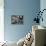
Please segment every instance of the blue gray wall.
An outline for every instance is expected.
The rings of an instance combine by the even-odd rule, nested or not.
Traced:
[[[4,33],[5,37],[5,40],[10,41],[17,41],[21,38],[23,37],[31,30],[32,26],[32,22],[34,18],[35,16],[36,18],[36,16],[35,12],[39,11],[37,10],[40,9],[40,0],[7,0],[3,1],[5,2],[4,6],[5,4],[4,9],[4,14],[5,20],[4,18],[5,22],[4,20],[5,23],[4,24],[5,28],[4,26],[5,35]],[[13,15],[24,15],[24,25],[12,25],[11,22],[11,16]]]
[[[43,16],[43,23],[41,20],[40,25],[41,25],[46,27],[46,10],[43,12],[42,18]],[[41,0],[40,3],[40,10],[43,11],[41,10],[46,9],[46,4],[46,0]]]
[[[43,18],[43,23],[41,20],[40,25],[41,25],[46,27],[46,12],[45,10],[42,16]],[[41,0],[40,3],[40,10],[46,9],[46,0]],[[45,43],[46,45],[46,41],[45,39]],[[46,36],[46,35],[45,34],[45,36]],[[46,37],[45,38],[46,40]]]

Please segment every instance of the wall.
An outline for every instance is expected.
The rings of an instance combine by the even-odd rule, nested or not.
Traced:
[[[4,8],[4,29],[5,33],[4,31],[5,35],[4,33],[5,37],[5,40],[10,41],[17,41],[21,38],[23,37],[31,30],[32,26],[32,22],[34,18],[35,16],[36,18],[36,16],[35,12],[39,11],[40,7],[40,0],[4,0],[5,3],[3,4],[5,5]],[[12,25],[11,22],[11,16],[13,15],[24,15],[24,25]]]
[[[44,9],[46,9],[46,4],[46,0],[41,0],[40,3],[40,7],[41,11]],[[46,26],[46,10],[43,12],[43,14],[42,18],[43,16],[43,23],[41,20],[40,25]]]
[[[40,25],[41,25],[46,27],[46,12],[45,10],[42,16],[43,18],[43,23],[41,20]],[[46,9],[46,0],[41,0],[40,3],[40,8],[41,10]],[[45,42],[46,44],[46,39]]]
[[[4,41],[4,0],[0,0],[0,42]]]

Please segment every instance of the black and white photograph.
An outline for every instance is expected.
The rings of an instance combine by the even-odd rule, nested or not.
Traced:
[[[23,24],[23,16],[21,15],[22,16],[18,15],[19,16],[15,15],[12,15],[11,18],[11,24]]]

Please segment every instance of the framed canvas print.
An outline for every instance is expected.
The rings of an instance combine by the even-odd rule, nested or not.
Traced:
[[[23,17],[25,16],[21,15],[12,15],[11,18],[11,24],[23,24]]]

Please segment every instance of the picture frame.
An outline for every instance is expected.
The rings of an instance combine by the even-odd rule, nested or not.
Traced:
[[[25,17],[22,15],[12,15],[11,18],[11,24],[23,24],[24,22],[23,18]]]

